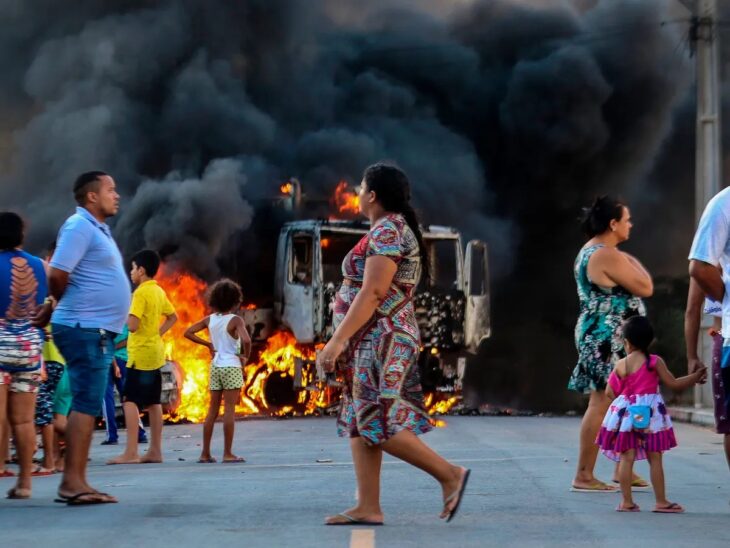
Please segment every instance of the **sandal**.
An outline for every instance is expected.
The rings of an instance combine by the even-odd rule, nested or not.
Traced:
[[[117,500],[110,500],[111,496],[107,493],[97,492],[82,492],[75,495],[69,496],[58,494],[58,498],[54,499],[54,502],[67,504],[69,506],[94,505],[98,504],[117,503]],[[104,498],[98,498],[100,497],[106,497]]]
[[[45,468],[41,466],[38,466],[32,471],[31,476],[47,476],[52,475],[56,472],[54,470]]]
[[[11,499],[27,499],[31,498],[32,493],[31,489],[27,489],[14,487],[7,491],[6,498]]]
[[[636,477],[631,481],[631,485],[632,491],[643,491],[650,490],[651,486],[649,482],[644,479],[640,477]],[[612,480],[613,484],[620,485],[620,482],[617,480]]]
[[[446,522],[450,522],[456,514],[460,506],[463,496],[470,474],[471,470],[466,468],[462,468],[462,473],[461,482],[456,492],[453,493],[444,500],[444,509]],[[447,510],[449,503],[455,500],[456,502],[451,510]]]
[[[341,512],[334,516],[332,516],[325,521],[325,525],[331,526],[350,525],[382,526],[385,522],[379,521],[369,520],[356,518],[344,512]]]
[[[245,463],[246,461],[244,457],[237,456],[235,459],[225,459],[221,462],[225,464],[236,463]]]
[[[677,503],[672,502],[668,506],[664,507],[655,507],[651,512],[658,513],[684,513],[684,508]]]
[[[617,492],[618,489],[599,480],[596,479],[587,486],[577,486],[573,483],[569,491],[576,492],[599,492],[610,493]]]

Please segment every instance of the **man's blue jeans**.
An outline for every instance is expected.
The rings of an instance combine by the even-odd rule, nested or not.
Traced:
[[[78,324],[74,327],[58,324],[52,324],[53,339],[66,362],[72,396],[71,410],[95,417],[101,415],[103,401],[114,351],[114,334],[98,328],[81,328]]]

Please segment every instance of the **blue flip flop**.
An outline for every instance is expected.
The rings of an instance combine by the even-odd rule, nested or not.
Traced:
[[[460,486],[458,490],[450,495],[444,502],[444,506],[447,506],[452,500],[456,499],[456,504],[446,517],[446,522],[450,522],[456,514],[460,506],[461,502],[470,474],[470,469],[464,469],[465,471],[463,475],[462,481]]]

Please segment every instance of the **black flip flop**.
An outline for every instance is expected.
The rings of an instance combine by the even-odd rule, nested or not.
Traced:
[[[325,523],[325,525],[330,526],[352,526],[356,525],[377,526],[381,526],[385,523],[376,521],[364,520],[358,519],[353,517],[348,514],[343,512],[336,515],[346,519],[347,521]]]
[[[30,491],[30,489],[22,489],[17,487],[13,487],[7,492],[6,499],[27,499],[31,498],[31,494],[24,496],[18,494],[19,491]]]
[[[58,498],[54,499],[54,502],[60,503],[64,503],[70,506],[94,505],[99,504],[116,503],[116,501],[98,499],[82,500],[82,497],[97,496],[110,496],[110,494],[98,492],[82,492],[72,496],[58,495]]]
[[[456,503],[454,507],[450,512],[446,518],[447,523],[451,521],[456,514],[460,506],[461,501],[470,475],[471,469],[465,469],[464,476],[459,490],[448,497],[445,502],[445,506],[447,504],[456,497]]]

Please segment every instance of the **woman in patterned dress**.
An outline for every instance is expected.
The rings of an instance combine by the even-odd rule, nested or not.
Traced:
[[[424,247],[416,215],[409,203],[410,189],[407,177],[400,169],[378,163],[365,170],[359,193],[361,212],[370,219],[371,229],[343,260],[344,281],[336,297],[334,315],[335,333],[317,358],[326,371],[333,371],[338,360],[344,364],[345,387],[337,422],[339,436],[349,437],[357,480],[358,496],[354,507],[326,519],[326,525],[383,524],[383,515],[380,505],[380,473],[383,451],[426,471],[440,483],[443,495],[443,508],[440,517],[450,521],[458,509],[469,474],[469,469],[450,464],[416,437],[432,429],[432,423],[424,407],[417,362],[420,340],[412,298],[423,268],[427,266]]]
[[[31,497],[31,476],[33,468],[32,460],[35,449],[35,433],[34,416],[37,391],[41,381],[41,350],[44,337],[42,331],[32,325],[31,321],[46,297],[47,285],[44,266],[41,260],[23,251],[24,223],[15,212],[0,212],[0,440],[5,439],[4,427],[8,418],[12,428],[17,450],[20,469],[16,483],[7,493],[7,499],[26,499]]]
[[[580,304],[580,312],[575,331],[575,337],[578,359],[567,388],[590,395],[589,403],[581,424],[578,465],[571,489],[577,491],[612,491],[616,489],[595,478],[594,471],[598,450],[594,442],[610,402],[605,393],[608,378],[617,361],[625,356],[620,328],[625,319],[635,315],[645,315],[645,308],[641,298],[652,296],[653,283],[650,275],[637,259],[618,249],[618,245],[629,239],[632,224],[629,209],[618,201],[604,196],[596,199],[592,206],[586,210],[582,226],[589,239],[579,252],[574,265],[574,271]],[[647,487],[647,483],[636,475],[634,479],[634,487]]]

